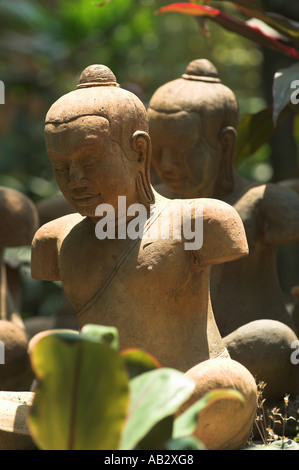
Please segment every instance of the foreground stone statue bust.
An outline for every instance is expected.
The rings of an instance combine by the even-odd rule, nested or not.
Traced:
[[[46,118],[45,134],[47,150],[60,190],[75,212],[45,224],[37,231],[32,244],[32,274],[34,278],[48,280],[61,280],[65,292],[76,311],[80,328],[89,323],[112,325],[118,328],[121,348],[138,347],[154,355],[163,366],[174,367],[185,372],[202,361],[228,356],[214,319],[209,292],[210,265],[236,259],[247,254],[247,244],[243,225],[236,211],[226,203],[208,199],[200,200],[202,213],[197,213],[197,201],[171,201],[156,194],[151,186],[149,177],[151,150],[145,107],[133,94],[120,88],[110,70],[102,66],[92,66],[83,72],[77,90],[62,97],[51,107]],[[186,235],[182,228],[185,220],[182,210],[188,208],[188,220],[193,228],[200,229],[204,241],[192,249],[186,249]],[[135,210],[141,206],[146,210],[143,222],[144,237],[129,237],[129,225],[134,222]],[[112,208],[112,217],[107,219],[99,207],[108,211]],[[114,238],[108,230],[108,226],[117,228]],[[150,229],[159,222],[159,230],[154,234]],[[120,211],[122,201],[119,197],[125,197],[124,213]],[[102,230],[106,225],[107,233],[98,232],[99,223]],[[249,408],[254,412],[256,404],[252,403]],[[173,236],[178,229],[182,237]],[[240,419],[247,419],[248,414],[242,414]],[[197,234],[194,230],[194,242]]]
[[[32,243],[32,276],[37,279],[61,280],[65,293],[77,312],[79,328],[88,323],[113,325],[119,329],[121,347],[140,347],[151,353],[165,366],[170,366],[185,371],[202,360],[227,354],[214,319],[209,296],[209,277],[212,264],[236,259],[247,254],[247,243],[241,219],[232,207],[222,202],[205,199],[199,201],[203,208],[203,246],[196,250],[186,250],[184,237],[178,239],[158,237],[129,239],[129,237],[99,240],[95,233],[97,225],[104,218],[95,214],[98,205],[109,204],[115,211],[115,219],[119,211],[119,196],[126,196],[126,209],[135,204],[141,204],[147,211],[144,223],[148,231],[153,221],[160,221],[162,232],[169,228],[165,212],[175,203],[156,194],[152,189],[149,178],[151,146],[147,128],[147,116],[144,106],[135,95],[120,88],[110,70],[102,66],[91,66],[82,73],[80,84],[76,90],[60,98],[50,109],[46,118],[45,135],[47,151],[53,166],[57,181],[63,195],[76,212],[45,224],[37,232]],[[186,206],[191,207],[194,201],[177,201],[176,209]],[[125,229],[133,217],[125,214]],[[182,220],[180,216],[175,222],[181,228]],[[190,215],[192,224],[196,224],[195,216]]]
[[[146,111],[143,105],[135,95],[120,88],[113,73],[107,67],[94,65],[84,70],[76,90],[60,98],[50,109],[46,117],[45,135],[47,151],[53,166],[58,185],[75,212],[44,224],[37,232],[32,243],[32,276],[37,279],[61,281],[66,294],[77,313],[79,329],[87,323],[110,325],[118,329],[121,349],[132,347],[143,349],[155,356],[164,367],[173,367],[186,372],[200,362],[218,358],[230,360],[214,319],[209,292],[210,266],[216,263],[228,262],[247,255],[248,249],[244,228],[238,213],[228,204],[212,199],[171,201],[155,193],[149,179],[151,150]],[[249,417],[255,414],[256,400],[247,404],[238,417],[240,423]],[[138,231],[131,230],[136,220],[136,210],[144,213],[137,225]],[[256,398],[256,384],[250,374],[249,386]],[[248,425],[243,437],[246,441],[248,430]],[[243,381],[243,369],[238,380]],[[223,426],[231,425],[227,419]]]

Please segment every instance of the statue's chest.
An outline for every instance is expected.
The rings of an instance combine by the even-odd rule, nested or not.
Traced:
[[[116,296],[120,296],[124,293],[133,297],[137,294],[142,297],[144,291],[149,295],[154,291],[172,292],[176,290],[188,276],[190,268],[190,254],[184,250],[182,242],[177,240],[139,240],[99,240],[91,237],[86,239],[81,243],[74,243],[74,240],[65,240],[60,251],[60,275],[66,293],[72,303],[79,308],[87,302],[100,290],[106,290]]]

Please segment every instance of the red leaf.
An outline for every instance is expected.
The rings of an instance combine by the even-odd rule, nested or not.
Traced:
[[[176,3],[162,7],[158,9],[157,14],[161,14],[171,12],[177,12],[187,14],[194,16],[206,16],[210,17],[221,14],[220,10],[207,6],[200,5],[193,3],[180,2],[182,3]]]
[[[275,38],[268,34],[263,33],[257,26],[253,27],[222,12],[218,9],[212,8],[207,6],[203,6],[191,3],[175,3],[161,8],[156,12],[159,14],[174,12],[190,15],[196,17],[206,17],[217,23],[226,29],[237,33],[263,46],[284,54],[293,58],[299,61],[299,51],[292,47],[289,47],[281,43]]]

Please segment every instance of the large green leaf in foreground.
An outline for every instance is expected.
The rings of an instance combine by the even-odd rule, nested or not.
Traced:
[[[172,428],[169,428],[169,418],[176,413],[180,405],[188,399],[192,392],[195,386],[194,381],[181,372],[170,368],[159,368],[139,375],[130,381],[130,386],[131,402],[126,424],[123,434],[122,439],[121,449],[126,450],[134,449],[155,427],[155,441],[165,441],[171,436]]]
[[[36,444],[40,449],[49,450],[113,450],[119,447],[120,435],[127,411],[128,405],[128,376],[124,361],[116,350],[104,344],[89,340],[82,335],[58,335],[46,335],[35,343],[30,352],[32,366],[39,383],[32,408],[28,420],[29,429]]]

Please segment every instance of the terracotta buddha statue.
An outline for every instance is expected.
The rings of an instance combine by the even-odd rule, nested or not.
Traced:
[[[150,178],[151,140],[149,136],[146,108],[135,95],[119,86],[113,73],[105,66],[95,65],[83,70],[77,89],[63,96],[52,105],[46,116],[45,137],[47,152],[53,167],[58,186],[74,212],[42,225],[33,238],[31,267],[33,278],[45,280],[60,280],[66,295],[77,314],[79,329],[89,323],[114,326],[118,329],[120,348],[140,348],[155,356],[162,366],[175,368],[189,374],[202,385],[194,390],[194,400],[214,387],[230,386],[241,392],[244,398],[244,407],[227,401],[222,408],[210,409],[211,425],[215,421],[217,430],[212,426],[207,444],[209,448],[241,448],[245,446],[255,415],[257,395],[256,384],[252,375],[243,365],[231,360],[215,322],[210,297],[210,271],[212,265],[233,261],[247,255],[248,249],[244,228],[239,215],[232,206],[222,201],[205,198],[173,201],[160,195],[152,188]],[[196,436],[205,437],[205,425],[198,423]],[[221,431],[213,417],[217,414],[223,424]],[[206,367],[211,368],[212,381],[207,378]],[[198,364],[203,364],[203,371],[197,369]],[[221,372],[216,381],[217,370]]]
[[[46,146],[59,188],[75,212],[43,225],[36,233],[32,246],[32,278],[47,280],[61,280],[65,292],[77,314],[79,328],[88,323],[112,325],[118,328],[121,348],[139,347],[153,354],[162,364],[184,371],[205,359],[228,356],[213,316],[210,299],[209,286],[211,265],[232,261],[247,255],[247,244],[243,225],[237,212],[227,203],[210,199],[173,201],[158,194],[152,188],[149,177],[151,150],[146,111],[142,103],[135,95],[119,86],[113,73],[105,66],[92,66],[83,71],[77,89],[63,96],[54,103],[46,116],[45,131]],[[185,249],[186,237],[163,236],[170,223],[166,213],[192,208],[189,217],[192,226],[196,226],[197,218],[201,219],[202,245],[196,249]],[[134,220],[131,210],[142,205],[147,214],[143,221],[145,237],[111,236],[99,238],[96,233],[99,224],[105,225],[104,211],[99,215],[99,208],[107,209],[107,205],[114,210],[115,218],[111,221],[123,232]],[[182,228],[183,218],[176,213],[172,223],[174,230]],[[125,197],[125,210],[123,219],[119,218],[119,196]],[[161,231],[160,236],[151,236],[150,227],[159,222]],[[197,215],[194,204],[200,204],[202,215]]]
[[[217,198],[233,206],[239,214],[244,224],[249,248],[249,255],[232,263],[226,263],[213,267],[211,273],[211,294],[214,313],[220,332],[224,336],[250,321],[266,318],[281,321],[292,328],[292,320],[287,312],[277,273],[277,250],[280,245],[299,241],[299,198],[293,191],[275,184],[261,184],[243,179],[233,167],[233,158],[237,134],[237,128],[239,115],[237,99],[234,93],[220,81],[216,68],[208,60],[195,60],[190,63],[182,77],[165,84],[154,93],[150,101],[148,110],[149,126],[153,149],[153,166],[161,181],[155,188],[161,195],[171,198]]]
[[[190,63],[182,77],[161,86],[152,96],[148,107],[149,128],[153,150],[153,166],[162,183],[154,188],[162,195],[171,199],[216,198],[229,204],[237,211],[243,221],[249,248],[249,255],[229,263],[213,265],[211,269],[211,300],[217,325],[232,358],[244,364],[257,379],[268,383],[263,396],[273,401],[282,399],[285,393],[297,394],[298,388],[298,372],[295,365],[291,363],[292,348],[298,344],[292,319],[286,308],[277,273],[276,260],[278,246],[299,241],[299,199],[297,194],[289,189],[275,184],[259,184],[242,178],[233,167],[233,157],[237,135],[238,105],[235,94],[220,81],[216,68],[208,60],[195,60]]]

